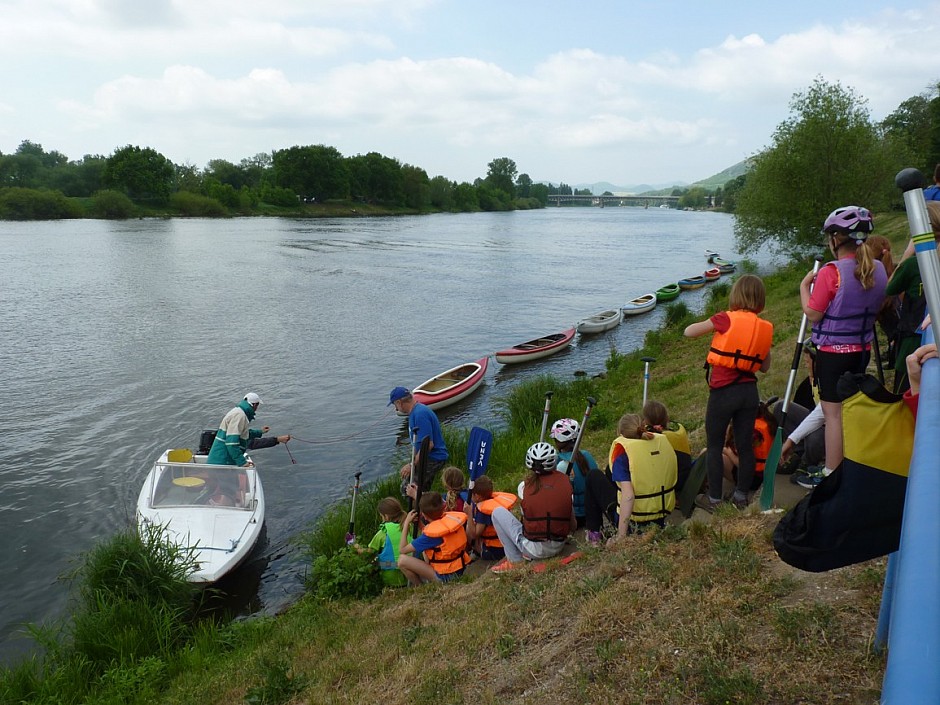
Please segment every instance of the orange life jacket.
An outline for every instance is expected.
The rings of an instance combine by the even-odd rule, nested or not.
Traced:
[[[478,503],[475,506],[481,513],[490,516],[497,507],[502,507],[510,511],[519,499],[515,494],[503,492],[493,492],[491,498]],[[490,547],[503,547],[498,537],[494,526],[491,524],[485,526],[481,535],[484,545]]]
[[[424,528],[423,532],[426,536],[443,539],[443,543],[435,548],[424,551],[424,555],[436,573],[442,575],[454,573],[464,568],[469,562],[469,557],[466,552],[467,540],[464,524],[468,521],[466,514],[461,512],[446,512],[442,517],[427,524]]]
[[[758,417],[755,423],[754,432],[755,470],[756,474],[763,474],[765,469],[766,463],[774,440],[769,431],[769,427],[767,421],[762,418]]]
[[[760,369],[769,354],[772,342],[773,325],[749,311],[739,310],[726,312],[731,322],[729,329],[723,333],[716,332],[713,337],[706,360],[707,364],[735,369],[745,372],[752,373]]]

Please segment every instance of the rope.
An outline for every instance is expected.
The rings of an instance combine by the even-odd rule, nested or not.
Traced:
[[[330,437],[315,440],[305,439],[299,437],[295,435],[291,434],[291,440],[309,444],[318,445],[337,443],[352,439],[363,435],[371,431],[376,426],[385,420],[391,413],[389,409],[384,415],[368,426],[361,430],[344,436]]]

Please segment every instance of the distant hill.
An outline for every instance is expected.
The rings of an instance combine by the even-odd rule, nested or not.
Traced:
[[[709,190],[724,186],[727,182],[743,174],[750,168],[749,160],[744,160],[706,179],[690,184],[684,181],[655,184],[617,185],[607,182],[582,183],[572,185],[572,189],[581,190],[588,189],[593,195],[600,195],[607,192],[617,195],[642,195],[655,196],[670,195],[674,188],[687,188],[691,186],[700,186]],[[554,182],[542,181],[540,183],[551,184]]]

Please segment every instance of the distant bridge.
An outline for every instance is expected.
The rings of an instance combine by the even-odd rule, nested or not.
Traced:
[[[563,195],[557,194],[548,196],[548,205],[560,206],[564,205],[605,207],[610,206],[638,206],[642,207],[649,206],[656,207],[663,205],[674,207],[678,206],[679,196],[638,196],[632,195],[626,196],[604,195],[599,196],[591,195]]]

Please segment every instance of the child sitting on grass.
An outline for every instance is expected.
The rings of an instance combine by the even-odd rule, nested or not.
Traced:
[[[464,527],[468,517],[462,512],[448,512],[442,497],[437,491],[423,494],[419,503],[419,510],[426,524],[422,534],[409,544],[408,537],[410,527],[418,515],[413,510],[406,515],[402,528],[399,553],[398,566],[412,587],[427,582],[446,582],[461,576],[470,560],[466,551],[468,538]],[[411,554],[422,552],[427,563]]]
[[[502,507],[510,511],[518,500],[517,496],[511,493],[494,491],[492,481],[487,475],[481,475],[475,482],[472,490],[473,514],[470,518],[467,527],[467,531],[471,544],[478,555],[485,560],[498,560],[504,558],[505,552],[492,521],[492,513],[498,507]]]
[[[402,587],[406,585],[407,581],[404,575],[398,568],[399,549],[402,535],[402,523],[405,518],[405,513],[398,499],[389,496],[379,501],[377,509],[383,523],[367,546],[376,553],[384,585],[388,587]]]

